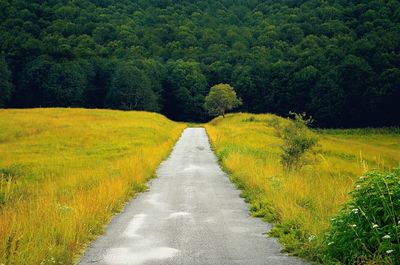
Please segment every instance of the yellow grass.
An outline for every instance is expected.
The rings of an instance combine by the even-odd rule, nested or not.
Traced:
[[[113,213],[117,212],[130,197],[144,189],[145,183],[154,173],[157,166],[168,154],[185,126],[171,121],[160,115],[143,112],[124,112],[104,110],[66,109],[32,109],[30,110],[0,110],[0,264],[72,264],[88,242],[101,232]]]
[[[312,235],[320,236],[323,231],[328,227],[330,218],[339,212],[340,206],[348,200],[348,193],[353,189],[354,181],[368,170],[374,169],[387,170],[399,165],[400,159],[400,136],[398,132],[382,134],[365,131],[343,131],[339,130],[329,131],[317,131],[320,146],[318,155],[310,156],[313,160],[313,164],[303,167],[300,171],[289,174],[284,173],[279,161],[280,141],[274,134],[274,130],[267,123],[274,115],[233,114],[224,118],[217,118],[205,126],[210,137],[214,149],[221,160],[224,167],[232,174],[232,178],[248,193],[257,198],[250,199],[253,208],[257,209],[257,204],[264,204],[271,208],[276,221],[282,224],[281,227],[292,228],[301,232],[297,237],[307,238]],[[290,246],[294,241],[290,232],[286,239],[283,233],[281,239],[288,249],[295,252],[300,252],[293,248],[307,248],[307,244]],[[252,116],[255,120],[249,119]]]

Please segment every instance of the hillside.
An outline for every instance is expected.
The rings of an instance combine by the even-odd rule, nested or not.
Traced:
[[[93,238],[103,232],[104,225],[109,222],[112,215],[119,211],[126,201],[137,193],[146,189],[146,181],[153,177],[156,168],[166,157],[185,126],[171,121],[160,115],[146,112],[129,112],[75,109],[32,109],[28,110],[0,110],[0,264],[73,264],[76,257]]]
[[[0,51],[0,107],[75,106],[159,111],[176,120],[204,121],[209,118],[202,108],[205,94],[212,85],[223,82],[232,84],[243,101],[242,111],[287,115],[289,111],[306,112],[314,117],[319,127],[348,127],[394,125],[400,124],[400,117],[396,113],[400,95],[399,87],[400,79],[400,3],[395,0],[346,1],[290,0],[263,1],[259,0],[181,1],[164,0],[160,1],[96,0],[71,1],[59,0],[45,1],[5,0],[0,2]]]

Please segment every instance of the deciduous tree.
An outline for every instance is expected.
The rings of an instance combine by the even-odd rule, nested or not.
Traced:
[[[236,107],[242,104],[241,100],[237,97],[236,93],[233,88],[228,84],[217,84],[211,88],[209,93],[206,97],[204,106],[210,115],[217,116],[221,115],[224,117],[227,110],[231,110]]]
[[[149,80],[142,70],[131,64],[124,63],[118,66],[112,78],[110,91],[107,96],[106,102],[107,106],[114,108],[126,110],[144,110],[151,111],[158,110],[156,94],[151,89],[151,85]]]

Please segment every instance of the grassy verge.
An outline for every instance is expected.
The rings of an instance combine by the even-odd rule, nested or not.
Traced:
[[[102,110],[64,109],[33,109],[29,110],[0,110],[0,264],[72,264],[88,242],[101,233],[105,224],[109,222],[112,215],[120,210],[126,201],[136,193],[145,189],[145,182],[153,176],[156,168],[168,154],[185,126],[171,121],[160,115],[143,112],[125,112]]]
[[[266,220],[277,224],[270,234],[279,238],[286,251],[316,261],[321,260],[319,249],[322,243],[324,231],[328,228],[331,217],[337,214],[343,204],[348,201],[349,197],[348,193],[353,190],[355,181],[367,171],[372,169],[387,170],[399,165],[400,157],[400,137],[398,129],[375,130],[342,130],[316,131],[320,143],[318,153],[309,157],[311,164],[294,173],[285,174],[279,162],[279,152],[280,140],[275,137],[273,128],[268,126],[268,122],[274,115],[233,114],[224,118],[217,118],[205,126],[210,137],[213,147],[223,166],[231,175],[232,180],[243,190],[242,194],[250,204],[250,210],[254,216],[262,217]]]

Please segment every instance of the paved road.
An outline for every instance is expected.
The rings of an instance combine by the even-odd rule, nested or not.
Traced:
[[[232,185],[227,177],[218,166],[216,157],[211,150],[205,130],[201,128],[191,128],[184,131],[168,160],[164,161],[158,169],[158,178],[152,181],[149,192],[143,193],[129,203],[123,212],[114,218],[103,236],[99,237],[87,250],[79,264],[83,265],[90,264],[130,265],[143,264],[189,264],[201,265],[206,264],[225,265],[244,264],[248,265],[269,264],[279,265],[284,264],[305,264],[299,260],[280,253],[280,247],[275,238],[268,238],[265,234],[272,226],[248,215],[247,204],[239,196],[240,192]]]

